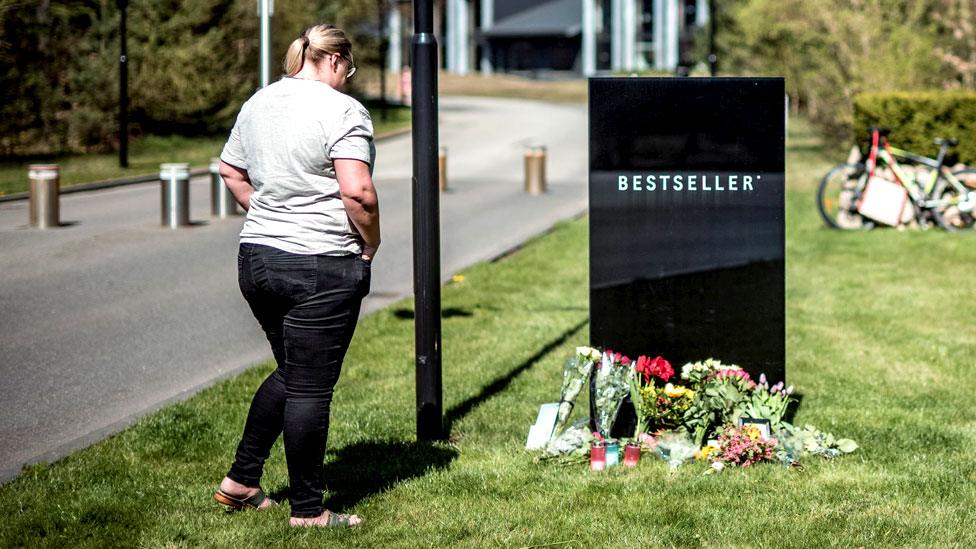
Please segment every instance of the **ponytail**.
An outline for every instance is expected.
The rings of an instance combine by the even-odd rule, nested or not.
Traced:
[[[352,48],[351,43],[342,30],[332,25],[321,24],[313,26],[307,29],[289,45],[283,65],[286,76],[293,76],[300,72],[306,60],[316,64],[332,54],[338,54],[353,65]]]

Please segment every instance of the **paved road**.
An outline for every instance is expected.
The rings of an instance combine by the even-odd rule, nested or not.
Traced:
[[[158,183],[62,196],[62,228],[44,231],[27,228],[27,201],[0,204],[0,421],[0,482],[15,477],[23,463],[55,459],[125,427],[138,417],[272,356],[236,285],[236,246],[242,218],[219,220],[210,218],[208,180],[202,177],[191,182],[192,227],[179,230],[160,229]],[[586,207],[586,115],[584,107],[499,99],[441,98],[441,144],[449,149],[450,192],[441,195],[442,267],[445,278],[474,262],[492,258],[550,227],[554,222],[581,213]],[[411,137],[406,135],[379,142],[375,177],[382,213],[383,243],[373,268],[373,292],[364,305],[364,315],[412,294],[411,195]],[[523,146],[544,143],[549,149],[549,192],[541,197],[521,193]]]

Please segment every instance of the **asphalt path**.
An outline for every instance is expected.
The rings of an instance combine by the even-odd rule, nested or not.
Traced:
[[[15,477],[26,462],[51,461],[120,430],[148,412],[186,397],[219,380],[272,357],[269,346],[240,294],[236,276],[237,239],[244,218],[219,219],[210,217],[209,178],[191,180],[191,227],[173,230],[160,227],[160,194],[158,182],[62,196],[60,229],[41,230],[28,228],[28,201],[0,203],[0,483]],[[456,97],[440,99],[440,144],[448,148],[449,191],[441,195],[442,275],[446,278],[472,264],[495,257],[586,209],[586,113],[583,105],[559,105],[518,100]],[[374,177],[380,200],[383,242],[373,266],[372,292],[364,304],[364,315],[412,295],[411,138],[409,134],[380,141]],[[532,197],[522,192],[524,147],[541,144],[548,147],[548,192]]]

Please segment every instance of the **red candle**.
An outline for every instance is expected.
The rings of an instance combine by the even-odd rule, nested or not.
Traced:
[[[640,458],[640,446],[634,443],[630,443],[626,445],[624,452],[624,465],[628,467],[636,467]]]
[[[591,462],[591,470],[596,471],[600,471],[606,469],[606,446],[601,442],[597,442],[591,446],[591,452],[590,456]]]

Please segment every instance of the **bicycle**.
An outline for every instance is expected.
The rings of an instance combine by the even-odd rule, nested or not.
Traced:
[[[926,227],[932,222],[949,232],[972,228],[976,222],[976,169],[968,168],[952,172],[944,163],[948,150],[958,144],[958,140],[937,138],[934,143],[940,147],[937,157],[933,159],[892,147],[887,141],[888,129],[870,128],[871,148],[866,162],[841,164],[829,170],[819,185],[817,196],[818,210],[824,222],[833,229],[868,230],[876,226],[876,220],[861,213],[868,184],[874,178],[900,185],[905,191],[905,207],[911,207],[908,212],[903,211],[896,224],[914,219],[919,226]],[[898,159],[915,164],[912,173],[906,173],[907,167],[899,164]]]

